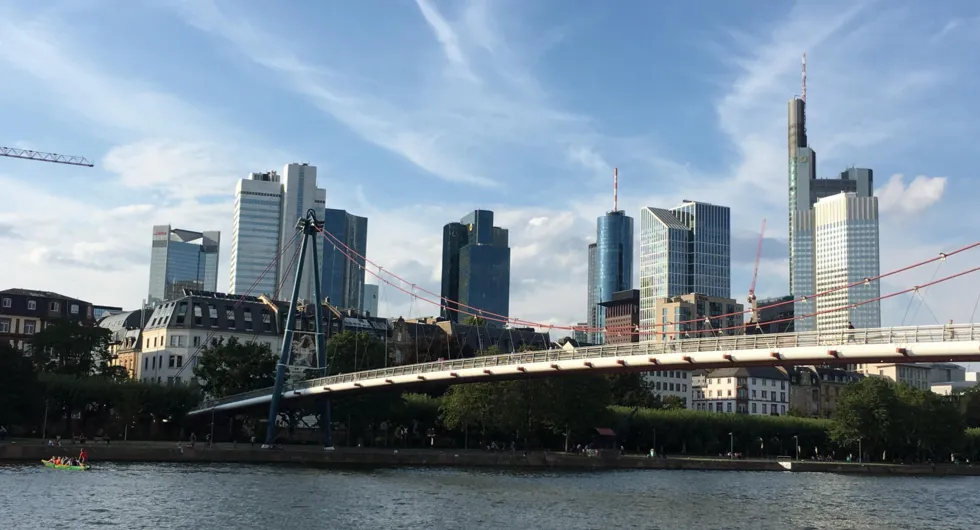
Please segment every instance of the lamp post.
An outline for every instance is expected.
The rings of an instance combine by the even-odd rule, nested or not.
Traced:
[[[863,439],[859,438],[859,463],[863,463],[863,457],[862,440]]]
[[[793,435],[795,447],[796,460],[798,461],[800,460],[799,453],[799,444],[798,435]]]
[[[729,432],[730,440],[730,459],[734,459],[734,441],[733,432]]]

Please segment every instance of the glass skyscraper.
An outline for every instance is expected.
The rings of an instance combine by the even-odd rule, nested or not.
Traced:
[[[815,263],[814,259],[815,229],[814,206],[820,199],[844,193],[853,193],[858,197],[873,197],[873,170],[862,168],[851,168],[843,172],[835,179],[818,179],[816,175],[816,152],[809,146],[806,131],[806,103],[800,98],[795,98],[789,102],[788,116],[789,186],[789,274],[791,295],[797,299],[811,296],[816,293]],[[813,298],[794,302],[794,314],[798,316],[813,314],[816,310]],[[798,319],[795,323],[795,331],[811,331],[816,329],[816,321],[812,317]]]
[[[266,294],[278,300],[280,290],[277,285],[280,266],[285,266],[291,256],[276,258],[279,253],[282,228],[282,206],[283,192],[279,174],[274,171],[259,173],[251,173],[248,179],[240,180],[236,186],[234,214],[230,260],[229,294],[243,294],[247,292],[258,294]],[[269,268],[270,261],[275,259],[273,265]]]
[[[587,308],[586,317],[588,327],[593,330],[598,328],[598,310],[600,309],[598,295],[599,290],[598,286],[597,265],[597,243],[592,243],[588,245],[587,297]],[[593,344],[596,343],[598,333],[594,331],[589,331],[585,336],[586,341]]]
[[[832,310],[876,299],[880,296],[880,283],[876,281],[861,283],[866,278],[876,278],[880,273],[878,203],[876,197],[861,197],[854,193],[842,193],[837,195],[820,199],[814,207],[815,229],[814,254],[816,292],[824,292],[852,284],[858,284],[848,289],[841,289],[815,299],[816,313],[823,313],[815,317],[817,330],[829,331],[846,329],[849,321],[857,328],[880,328],[880,302],[875,301],[845,310]]]
[[[605,327],[604,309],[600,304],[611,301],[614,293],[621,291],[632,289],[633,257],[633,219],[626,215],[624,211],[618,210],[609,212],[597,220],[597,241],[595,245],[594,267],[590,267],[589,292],[590,311],[589,315],[595,322],[590,327],[601,328]],[[595,332],[592,342],[599,344],[604,343],[604,334]],[[592,248],[590,245],[590,265],[593,264]]]
[[[149,285],[147,303],[152,306],[182,296],[183,289],[216,291],[220,236],[220,231],[195,232],[181,229],[172,229],[170,225],[154,225],[153,230]]]
[[[728,207],[686,200],[682,205],[669,210],[659,208],[647,207],[641,211],[640,258],[640,326],[649,329],[656,323],[654,311],[657,299],[695,293],[718,298],[729,298],[731,289],[730,264],[730,211]]]
[[[509,234],[507,230],[493,225],[493,211],[476,210],[465,216],[458,222],[445,225],[443,238],[442,287],[441,296],[449,300],[443,302],[443,316],[457,322],[465,319],[466,313],[477,313],[481,311],[509,317],[510,261]],[[489,325],[504,325],[490,320],[489,315],[485,323]],[[470,307],[458,307],[457,301]]]
[[[365,260],[353,255],[346,249],[338,245],[334,246],[328,238],[325,242],[325,250],[321,265],[321,283],[323,295],[329,298],[332,305],[342,309],[354,309],[360,312],[364,311]],[[366,256],[368,219],[350,214],[344,210],[327,208],[324,214],[324,230],[361,256]],[[353,262],[344,254],[351,255]]]

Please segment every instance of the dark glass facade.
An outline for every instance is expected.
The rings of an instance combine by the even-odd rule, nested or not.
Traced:
[[[365,274],[364,270],[365,260],[351,254],[352,261],[345,253],[350,254],[345,248],[333,245],[328,238],[324,242],[324,254],[321,265],[321,284],[323,296],[327,297],[332,305],[344,309],[354,309],[360,312],[365,309],[363,297]],[[327,208],[324,213],[324,229],[359,255],[366,256],[368,219],[350,214],[344,210],[332,209]]]
[[[592,243],[588,245],[588,265],[587,280],[588,284],[587,301],[587,321],[589,329],[594,329],[598,328],[598,315],[599,303],[598,294],[599,290],[598,286],[597,263],[597,243]],[[597,333],[590,331],[587,335],[586,341],[591,344],[595,344]]]
[[[621,211],[612,211],[597,219],[597,237],[595,263],[595,299],[596,327],[601,328],[605,326],[604,308],[601,304],[612,300],[613,293],[632,289],[633,263],[633,219]],[[596,343],[605,342],[600,334],[596,339]]]
[[[181,229],[173,229],[168,225],[155,225],[153,231],[149,287],[147,301],[151,306],[182,296],[184,289],[215,291],[217,284],[218,255],[220,240],[220,233],[216,231],[195,232]]]
[[[442,284],[442,296],[449,301],[443,301],[443,316],[458,322],[470,313],[486,312],[505,316],[509,315],[510,257],[508,230],[493,226],[493,212],[478,210],[465,216],[457,223],[445,224],[443,238]],[[491,322],[488,317],[487,325],[504,325],[501,323]],[[470,306],[460,308],[456,302]]]

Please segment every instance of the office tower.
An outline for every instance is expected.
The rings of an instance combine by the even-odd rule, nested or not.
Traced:
[[[251,173],[247,179],[240,180],[236,186],[232,240],[230,259],[229,294],[251,294],[255,296],[265,294],[275,299],[280,299],[277,283],[284,258],[276,259],[270,268],[270,262],[279,254],[282,229],[282,187],[279,174],[274,171],[262,173]]]
[[[366,249],[368,222],[367,218],[352,215],[343,210],[327,208],[323,214],[324,230],[343,244],[334,244],[330,237],[325,242],[325,252],[321,261],[322,287],[323,296],[328,297],[332,305],[344,309],[364,310],[363,299],[365,284],[364,258],[358,256],[366,256]]]
[[[817,292],[824,292],[857,283],[853,288],[838,290],[815,299],[816,317],[816,328],[820,331],[825,331],[846,329],[849,321],[857,328],[880,328],[880,302],[876,301],[841,311],[831,310],[876,299],[880,296],[880,285],[878,281],[863,283],[863,279],[876,277],[880,274],[879,251],[878,205],[877,197],[863,197],[855,193],[842,193],[817,200],[814,210],[815,283]]]
[[[443,238],[442,281],[443,316],[457,322],[464,320],[467,314],[484,312],[505,316],[509,315],[510,263],[509,235],[507,230],[493,225],[493,211],[476,210],[465,216],[457,223],[445,224]],[[485,322],[489,325],[504,325],[491,320],[498,317],[490,315]]]
[[[217,272],[220,237],[220,231],[195,232],[181,229],[172,229],[170,225],[154,225],[153,230],[148,298],[148,303],[152,306],[182,296],[183,289],[215,291],[217,284]]]
[[[597,219],[597,236],[595,265],[593,282],[595,291],[594,298],[595,328],[605,327],[604,308],[601,304],[611,301],[614,293],[632,289],[633,257],[633,219],[626,215],[624,211],[614,210]],[[599,332],[593,342],[597,344],[605,343],[604,334]]]
[[[728,207],[693,201],[684,201],[682,205],[669,210],[651,207],[641,209],[640,260],[640,316],[641,328],[650,330],[657,321],[654,311],[657,300],[694,293],[720,299],[728,299],[730,295],[730,211]]]
[[[859,197],[871,197],[873,193],[873,173],[871,169],[853,168],[844,171],[835,179],[817,179],[816,154],[809,144],[806,129],[806,54],[803,55],[802,96],[793,98],[788,105],[789,203],[789,274],[791,295],[797,299],[815,295],[814,228],[814,206],[820,199],[844,193],[854,193]],[[815,313],[815,301],[811,298],[794,303],[794,312],[797,317]],[[816,325],[813,317],[798,319],[795,324],[796,331],[813,331]]]
[[[363,295],[363,306],[362,313],[371,316],[379,316],[379,285],[371,284],[364,284]]]
[[[320,217],[324,211],[326,203],[326,190],[317,187],[317,168],[306,163],[294,164],[284,166],[282,179],[283,185],[281,248],[288,248],[281,258],[283,265],[279,272],[280,299],[288,299],[292,291],[297,264],[291,258],[300,246],[301,235],[296,228],[298,220],[306,216],[310,208]],[[320,270],[310,273],[305,273],[301,279],[299,297],[309,301],[314,300],[314,274],[319,274]],[[312,260],[312,248],[308,248],[304,266],[304,271],[314,271]],[[319,257],[324,257],[325,237],[317,238]]]
[[[597,260],[598,258],[597,243],[590,243],[588,247],[587,293],[587,318],[588,326],[591,330],[586,335],[588,343],[595,344],[599,333],[595,331],[598,327],[598,306],[599,300],[598,295],[599,291],[597,270],[598,266]]]

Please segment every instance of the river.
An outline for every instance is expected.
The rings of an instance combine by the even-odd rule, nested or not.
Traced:
[[[353,472],[278,466],[103,464],[88,472],[55,471],[32,465],[0,465],[0,527],[4,529],[79,529],[117,527],[129,529],[398,529],[452,530],[469,529],[710,529],[714,530],[765,529],[976,529],[976,493],[980,488],[980,477],[883,477],[767,472],[636,471],[529,473],[479,470],[403,468]]]

